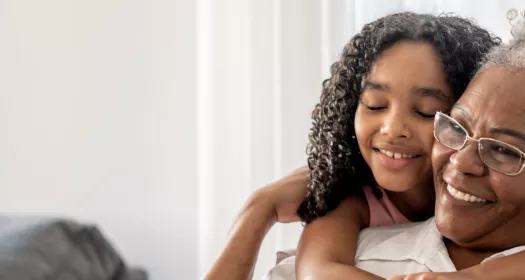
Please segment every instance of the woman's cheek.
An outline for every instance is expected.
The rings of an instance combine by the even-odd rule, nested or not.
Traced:
[[[433,166],[436,171],[441,169],[444,164],[449,160],[453,152],[454,151],[444,146],[436,140],[434,140],[433,143],[432,153],[431,157],[432,163]]]

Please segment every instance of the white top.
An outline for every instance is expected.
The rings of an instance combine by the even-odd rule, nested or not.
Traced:
[[[396,275],[402,275],[421,272],[448,272],[457,271],[449,256],[442,237],[436,226],[434,217],[424,222],[397,225],[385,227],[375,227],[362,230],[359,236],[355,262],[356,267],[385,278]],[[284,260],[272,269],[264,276],[263,280],[295,280],[295,257],[291,257]],[[519,246],[493,255],[483,260],[483,262],[517,253],[525,250],[525,246]]]

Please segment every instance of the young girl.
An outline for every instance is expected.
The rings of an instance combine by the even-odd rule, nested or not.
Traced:
[[[311,176],[307,197],[297,212],[307,224],[298,247],[296,269],[297,279],[378,279],[376,276],[353,267],[358,234],[361,229],[372,226],[381,226],[425,220],[434,215],[434,191],[430,158],[433,144],[433,119],[436,111],[448,112],[467,86],[482,57],[491,48],[499,44],[500,40],[473,23],[458,17],[402,13],[387,16],[366,25],[345,47],[339,61],[332,65],[332,77],[324,82],[321,100],[313,112],[313,124],[308,151]]]

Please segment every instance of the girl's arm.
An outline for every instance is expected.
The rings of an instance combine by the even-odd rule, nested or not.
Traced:
[[[271,206],[265,198],[263,193],[255,193],[248,201],[241,211],[231,230],[230,237],[223,251],[212,267],[204,278],[204,280],[242,280],[251,279],[258,252],[261,244],[265,236],[275,221],[273,215]]]
[[[306,226],[300,240],[297,253],[296,266],[297,280],[303,280],[332,279],[330,280],[347,279],[377,280],[382,278],[375,275],[359,269],[353,266],[357,245],[357,241],[360,230],[369,225],[369,211],[367,202],[363,194],[362,196],[354,196],[347,198],[334,210],[325,216],[317,219]]]
[[[460,271],[463,275],[472,276],[472,279],[494,279],[498,280],[511,279],[525,279],[525,251],[523,251],[512,255],[508,256],[491,260],[475,266]]]
[[[299,221],[296,212],[307,191],[307,186],[309,179],[309,170],[306,166],[293,172],[289,175],[276,182],[258,190],[250,197],[241,211],[231,230],[229,239],[226,246],[203,280],[244,280],[251,279],[258,252],[262,242],[269,229],[277,222],[285,223]]]
[[[389,280],[406,280],[419,279],[430,280],[434,279],[447,280],[504,280],[525,279],[525,250],[516,254],[491,260],[456,272],[449,272],[445,273],[433,272],[394,276],[387,279]]]

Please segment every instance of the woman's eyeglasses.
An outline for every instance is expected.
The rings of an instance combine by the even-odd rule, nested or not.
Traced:
[[[489,138],[484,138],[474,139],[468,135],[468,131],[455,120],[442,112],[438,112],[435,116],[434,125],[434,137],[442,144],[451,149],[458,151],[464,148],[469,140],[477,142],[478,146],[478,152],[481,159],[487,166],[497,171],[510,176],[518,175],[524,169],[524,165],[525,154],[517,148],[511,145],[495,139]]]

